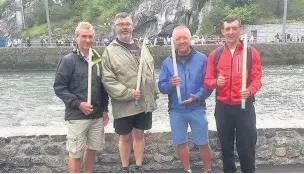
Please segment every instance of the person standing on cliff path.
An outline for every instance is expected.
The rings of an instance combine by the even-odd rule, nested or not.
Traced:
[[[89,50],[92,46],[94,42],[94,30],[92,25],[87,22],[80,22],[75,31],[77,42],[76,48],[69,54],[61,58],[58,64],[55,79],[54,86],[55,94],[65,103],[65,119],[67,122],[67,141],[66,146],[69,153],[68,166],[69,172],[74,173],[80,173],[81,169],[81,158],[84,154],[83,160],[85,173],[89,173],[93,172],[96,152],[103,149],[104,141],[104,126],[108,125],[109,118],[107,113],[108,111],[108,102],[109,98],[103,86],[101,79],[101,67],[99,54],[93,49],[93,55],[92,60],[99,63],[94,64],[92,68],[92,84],[91,105],[87,103],[88,73],[88,62]]]
[[[226,40],[224,45],[212,51],[209,56],[206,74],[204,81],[206,88],[212,89],[216,89],[216,96],[215,117],[218,135],[220,142],[223,161],[223,168],[224,172],[232,173],[236,172],[236,168],[234,154],[234,142],[236,138],[236,146],[241,166],[241,171],[251,173],[255,172],[255,147],[257,139],[256,122],[256,115],[254,105],[254,96],[261,87],[262,69],[259,53],[255,48],[248,46],[247,57],[247,85],[246,90],[242,90],[242,67],[244,46],[242,42],[240,42],[240,36],[243,31],[240,20],[236,17],[229,16],[224,19],[222,33]],[[245,110],[240,107],[242,99],[246,100]]]
[[[183,167],[185,172],[190,173],[192,172],[190,166],[189,151],[187,143],[187,134],[188,124],[190,125],[193,138],[195,144],[198,145],[200,155],[203,161],[204,171],[208,173],[211,172],[211,150],[209,146],[208,129],[208,124],[206,114],[206,105],[205,100],[209,97],[213,90],[207,89],[204,86],[202,80],[205,76],[207,61],[206,55],[195,50],[191,45],[191,32],[186,26],[178,26],[173,30],[172,41],[175,45],[177,54],[177,66],[178,76],[174,76],[173,65],[173,60],[172,56],[167,57],[162,63],[159,78],[158,86],[161,93],[168,94],[169,101],[168,105],[169,109],[170,122],[172,137],[172,141],[174,145],[177,145],[177,150]],[[180,85],[181,92],[182,104],[178,103],[178,99],[176,89],[176,85]]]
[[[142,50],[140,46],[133,38],[133,23],[129,14],[123,12],[116,15],[113,28],[116,34],[117,38],[108,45],[103,53],[102,66],[102,77],[104,86],[111,98],[115,132],[119,135],[119,150],[122,166],[121,172],[126,173],[131,172],[140,173],[145,171],[142,166],[145,140],[144,142],[144,131],[152,128],[152,113],[156,108],[156,100],[158,92],[155,75],[154,60],[147,48]],[[139,60],[141,54],[144,59],[143,59],[140,89],[136,90],[139,67]],[[136,167],[129,167],[129,161],[131,150],[132,138],[133,136],[133,147],[136,163]],[[137,99],[138,105],[134,104]]]

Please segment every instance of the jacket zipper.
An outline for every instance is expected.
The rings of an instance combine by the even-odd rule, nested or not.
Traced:
[[[237,45],[234,51],[233,56],[231,53],[229,47],[228,49],[230,53],[231,57],[231,67],[230,71],[231,69],[230,74],[230,87],[229,100],[229,104],[231,104],[231,100],[232,86],[232,79],[233,65],[233,58],[235,53],[237,49]]]
[[[229,102],[231,105],[231,100],[232,86],[232,75],[233,61],[233,55],[231,58],[231,66],[230,79],[230,89],[229,98]]]

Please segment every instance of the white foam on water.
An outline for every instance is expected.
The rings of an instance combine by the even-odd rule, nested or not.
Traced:
[[[55,96],[52,88],[54,77],[54,72],[9,72],[0,74],[0,89],[3,93],[2,97],[0,101],[0,106],[4,106],[0,111],[0,137],[17,136],[44,135],[66,135],[66,130],[64,116],[64,105],[62,101]],[[256,101],[255,105],[257,116],[257,128],[304,128],[304,77],[303,75],[304,65],[292,66],[267,66],[263,67],[264,75],[262,82],[263,86],[256,96]],[[150,132],[166,132],[170,131],[168,108],[168,100],[166,95],[160,94],[157,102],[158,106],[157,110],[153,113],[153,124]],[[207,112],[208,126],[210,130],[216,130],[214,115],[215,98],[214,93],[206,100],[207,106]],[[111,119],[109,125],[105,128],[105,132],[114,132],[111,105],[109,107],[109,115]],[[35,83],[39,79],[39,86]]]

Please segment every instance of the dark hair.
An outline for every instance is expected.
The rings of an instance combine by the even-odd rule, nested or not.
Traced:
[[[224,22],[230,23],[236,21],[236,19],[239,23],[241,27],[241,21],[238,17],[234,16],[228,16],[224,18]]]
[[[115,21],[119,18],[124,18],[131,17],[128,13],[124,12],[122,12],[118,13],[115,17],[114,21]]]

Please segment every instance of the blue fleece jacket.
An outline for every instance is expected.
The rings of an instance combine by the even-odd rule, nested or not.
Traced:
[[[207,59],[206,55],[197,51],[192,50],[184,63],[177,59],[177,64],[178,76],[181,78],[180,87],[182,101],[187,100],[190,96],[190,94],[194,94],[199,99],[189,104],[179,104],[178,102],[176,88],[171,86],[171,79],[174,75],[173,66],[173,61],[172,56],[167,57],[163,62],[161,66],[161,70],[159,76],[159,80],[158,85],[160,92],[164,94],[168,94],[169,104],[168,103],[169,110],[180,112],[184,112],[191,111],[196,109],[205,108],[205,99],[209,97],[213,90],[208,89],[204,87],[204,83],[203,81],[205,77],[206,68],[207,64]]]

